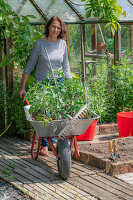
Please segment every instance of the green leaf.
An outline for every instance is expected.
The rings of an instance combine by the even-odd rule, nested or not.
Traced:
[[[90,10],[86,12],[86,16],[87,18],[91,17],[91,14],[92,10],[90,8]]]
[[[126,11],[122,11],[124,12],[122,13],[125,18],[127,14],[127,12]]]
[[[9,65],[13,68],[14,68],[14,62],[16,58],[16,56],[13,56],[9,61]]]
[[[7,56],[6,54],[0,63],[0,68],[6,66],[9,60],[10,54],[7,54]]]
[[[44,123],[44,127],[46,127],[47,123],[47,120],[45,118],[43,125]]]
[[[74,73],[71,72],[72,77],[78,79],[80,78],[78,74]]]
[[[22,19],[25,21],[23,22],[29,23],[29,20],[27,16],[22,16]]]
[[[25,15],[29,18],[31,18],[36,19],[37,17],[33,15]]]

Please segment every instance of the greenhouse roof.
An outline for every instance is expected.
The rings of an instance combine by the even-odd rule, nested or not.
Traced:
[[[37,18],[30,18],[30,22],[32,23],[39,24],[45,23],[49,17],[54,16],[59,16],[67,23],[98,23],[98,19],[92,16],[90,18],[86,18],[85,9],[85,3],[80,0],[54,0],[54,4],[52,0],[7,0],[7,2],[17,14],[22,15],[33,15]],[[128,13],[126,17],[120,16],[120,22],[133,22],[133,0],[117,0],[118,4]]]

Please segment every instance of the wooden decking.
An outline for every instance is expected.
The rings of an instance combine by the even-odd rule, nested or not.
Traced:
[[[133,187],[129,184],[122,181],[118,179],[107,175],[100,170],[95,168],[76,161],[72,161],[71,177],[67,181],[61,180],[58,174],[56,160],[55,156],[51,152],[48,157],[44,157],[40,156],[36,161],[31,158],[30,153],[30,142],[18,139],[14,139],[6,137],[0,137],[0,177],[7,179],[11,183],[18,188],[31,197],[36,200],[42,200],[47,199],[52,200],[56,199],[57,200],[71,199],[80,200],[94,200],[98,199],[109,200],[133,200]]]

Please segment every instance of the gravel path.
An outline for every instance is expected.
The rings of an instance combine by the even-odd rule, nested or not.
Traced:
[[[0,179],[0,200],[29,200],[29,198],[25,197],[25,195],[23,193],[16,189],[14,187]]]

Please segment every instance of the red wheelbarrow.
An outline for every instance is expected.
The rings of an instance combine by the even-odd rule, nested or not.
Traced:
[[[98,117],[95,113],[91,112],[92,116],[92,118],[86,119],[82,119],[82,114],[86,112],[88,112],[88,108],[86,104],[72,119],[52,120],[44,127],[44,122],[42,121],[33,121],[31,116],[29,113],[29,109],[31,105],[30,106],[28,102],[26,99],[27,106],[24,106],[24,109],[27,120],[31,123],[34,129],[34,133],[32,141],[31,152],[31,156],[35,161],[38,157],[40,151],[41,141],[42,137],[47,139],[50,147],[57,159],[58,172],[62,179],[68,179],[70,175],[71,171],[71,153],[74,145],[75,148],[76,156],[80,158],[78,147],[77,140],[76,136],[83,134],[95,119],[98,119]],[[51,141],[50,137],[54,137],[57,139],[57,143],[56,148],[54,146]],[[38,146],[36,151],[36,153],[34,148],[35,144],[36,135],[40,136],[39,137],[38,142]]]

